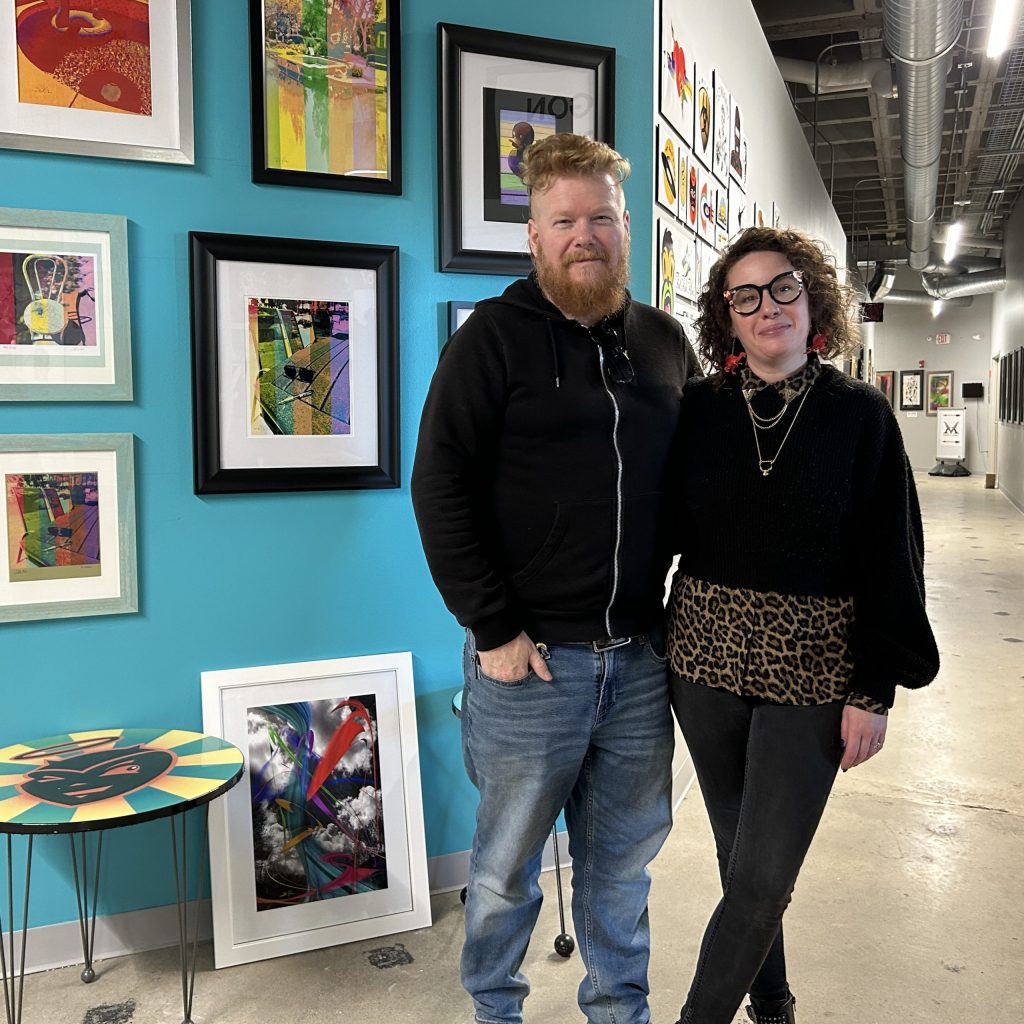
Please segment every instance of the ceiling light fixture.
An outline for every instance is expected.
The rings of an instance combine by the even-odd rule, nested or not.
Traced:
[[[945,246],[943,254],[943,261],[947,264],[951,263],[954,259],[958,251],[963,228],[962,223],[958,221],[949,225],[947,229]]]
[[[987,58],[995,58],[1000,56],[1009,46],[1012,39],[1015,35],[1019,19],[1018,14],[1018,0],[997,0],[990,30],[986,53]]]
[[[940,314],[943,307],[943,301],[939,299],[935,299],[932,304],[932,315],[934,319]]]

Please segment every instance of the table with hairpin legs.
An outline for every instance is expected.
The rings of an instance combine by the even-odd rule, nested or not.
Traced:
[[[187,839],[187,812],[198,807],[203,835],[201,865],[206,865],[206,822],[209,803],[229,790],[242,777],[243,753],[227,741],[201,733],[174,729],[128,729],[114,728],[72,732],[0,748],[0,834],[6,834],[7,908],[0,903],[0,953],[7,1024],[21,1024],[33,843],[35,835],[67,834],[70,843],[84,964],[80,978],[88,984],[96,979],[93,960],[97,903],[104,832],[160,818],[168,818],[176,899],[184,1024],[191,1024],[200,915],[193,909],[192,937],[189,943]],[[14,835],[26,836],[20,941],[16,946],[14,840]],[[195,893],[202,891],[203,877],[199,878]]]

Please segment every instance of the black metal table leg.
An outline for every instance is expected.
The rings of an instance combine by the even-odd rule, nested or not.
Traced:
[[[20,960],[16,975],[15,968],[14,914],[12,836],[7,834],[8,932],[6,939],[3,934],[2,917],[0,917],[0,967],[3,977],[5,1013],[8,1024],[20,1024],[22,1015],[24,975],[33,843],[33,836],[29,834],[26,858],[24,899],[22,920]]]
[[[192,1014],[200,917],[198,906],[194,910],[194,917],[191,956],[188,947],[188,882],[187,859],[187,811],[170,816],[171,837],[177,909],[183,1010],[183,1024],[193,1024]],[[203,839],[200,850],[201,863],[199,883],[196,888],[197,904],[205,873],[202,868],[209,862],[205,856],[208,824],[208,805],[204,805],[199,809],[203,822]],[[175,821],[181,817],[181,839],[179,844]]]
[[[96,914],[103,839],[103,832],[99,831],[96,835],[95,865],[92,891],[91,914],[88,878],[88,849],[87,844],[88,832],[79,834],[81,871],[79,867],[79,858],[74,834],[69,834],[78,913],[83,952],[84,966],[80,976],[82,981],[87,984],[95,981],[94,957]]]

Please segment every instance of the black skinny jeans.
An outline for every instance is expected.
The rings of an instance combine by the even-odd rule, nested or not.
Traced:
[[[781,921],[834,782],[842,752],[840,730],[844,701],[814,706],[780,705],[672,677],[672,703],[694,765],[716,841],[723,895],[709,922],[703,938],[695,974],[681,1016],[681,1024],[730,1024],[747,991],[759,1002],[786,998],[788,991]]]

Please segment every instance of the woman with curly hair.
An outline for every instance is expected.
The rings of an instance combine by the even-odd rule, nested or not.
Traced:
[[[746,993],[752,998],[746,1014],[757,1024],[795,1024],[795,1000],[788,984],[781,922],[838,770],[860,765],[881,751],[896,686],[921,687],[935,678],[940,660],[925,609],[922,526],[913,478],[894,415],[882,394],[822,361],[849,349],[856,337],[845,290],[821,245],[793,230],[748,228],[715,264],[699,303],[699,350],[717,373],[687,384],[680,428],[678,531],[683,552],[672,586],[668,646],[674,708],[691,755],[715,838],[723,893],[704,934],[695,973],[678,1024],[730,1024]]]

